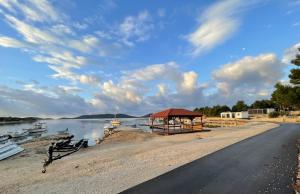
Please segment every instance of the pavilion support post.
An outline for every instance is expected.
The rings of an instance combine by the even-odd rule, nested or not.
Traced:
[[[175,132],[175,120],[173,116],[173,129]]]
[[[153,125],[154,121],[153,120],[155,119],[151,118],[151,122],[152,134],[153,132],[154,126]]]
[[[182,124],[181,117],[179,117],[180,121],[180,132],[182,132]]]
[[[167,117],[167,129],[168,131],[167,132],[169,136],[169,117]]]

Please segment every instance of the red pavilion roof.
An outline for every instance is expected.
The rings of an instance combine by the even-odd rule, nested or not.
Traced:
[[[156,113],[154,113],[150,116],[153,118],[161,118],[181,116],[182,117],[186,116],[187,117],[201,117],[202,115],[201,113],[184,109],[174,108],[169,108],[171,109],[167,109]]]

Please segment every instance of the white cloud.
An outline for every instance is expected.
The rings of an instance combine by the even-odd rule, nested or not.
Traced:
[[[47,56],[43,55],[37,55],[33,57],[33,60],[37,62],[45,62],[49,64],[58,65],[62,65],[68,68],[79,68],[87,63],[87,59],[85,57],[81,56],[74,56],[73,53],[72,53],[68,51],[64,51],[60,52],[50,51]]]
[[[52,32],[58,34],[58,35],[62,35],[66,34],[75,35],[75,31],[74,33],[73,31],[69,26],[62,24],[56,24],[52,26],[51,29]]]
[[[29,43],[38,44],[47,44],[52,43],[54,44],[60,42],[57,38],[47,31],[44,31],[40,29],[26,23],[12,16],[8,15],[5,16],[11,27],[13,28],[17,31],[24,37],[25,41],[28,41]]]
[[[199,19],[199,25],[196,30],[187,36],[188,41],[193,45],[193,55],[198,55],[204,52],[212,49],[231,37],[237,30],[239,26],[240,22],[238,14],[242,8],[243,8],[254,3],[255,1],[246,2],[239,0],[225,0],[223,1],[219,1],[213,4],[205,10],[202,14]]]
[[[262,97],[266,98],[270,93],[273,89],[273,86],[283,77],[285,65],[273,54],[267,53],[269,54],[263,54],[255,57],[247,56],[237,61],[223,65],[218,69],[213,72],[213,78],[216,82],[216,85],[219,91],[218,91],[217,95],[225,99],[230,100],[231,97],[234,102],[238,98],[242,99],[253,100],[256,98]]]
[[[13,38],[8,37],[4,36],[0,36],[0,46],[6,47],[17,48],[22,48],[26,47],[26,44]]]
[[[61,21],[60,20],[63,16],[60,14],[58,14],[49,1],[45,0],[28,0],[25,5],[25,3],[21,3],[21,1],[17,0],[1,0],[0,2],[0,6],[4,7],[5,8],[12,13],[16,15],[20,14],[22,13],[24,17],[28,20],[36,22]]]
[[[165,108],[170,106],[175,107],[191,107],[204,103],[202,91],[203,91],[204,87],[198,83],[198,76],[196,72],[191,71],[185,72],[181,72],[178,65],[172,61],[167,63],[149,65],[140,69],[124,72],[119,82],[115,83],[111,80],[103,83],[99,92],[92,101],[95,104],[105,111],[115,112],[113,111],[137,112],[144,113],[148,111],[155,111],[159,108]],[[157,87],[155,92],[153,89],[154,83]],[[133,106],[135,110],[131,110]]]
[[[300,47],[300,43],[298,43],[289,48],[284,51],[283,60],[282,58],[283,63],[288,64],[290,64],[291,60],[295,59],[296,55],[299,54],[299,50],[298,50]]]
[[[44,92],[39,91],[39,89],[32,86],[27,86],[27,89],[17,89],[9,88],[4,86],[0,86],[0,116],[8,116],[6,115],[15,116],[37,116],[48,117],[75,116],[83,114],[88,114],[95,113],[96,111],[91,104],[79,96],[72,94],[64,92],[59,92],[62,90],[52,89],[43,89]],[[55,93],[55,95],[47,95],[50,93]],[[45,90],[47,92],[45,95]]]
[[[96,37],[91,35],[87,35],[82,38],[82,40],[71,40],[67,43],[69,44],[71,48],[74,48],[82,52],[89,52],[99,44],[99,39]]]
[[[136,42],[144,41],[150,38],[150,31],[154,28],[154,24],[151,21],[151,17],[148,11],[144,10],[146,11],[141,12],[136,16],[130,16],[126,17],[119,27],[120,34],[123,42],[124,43],[129,46],[133,46],[135,41]]]
[[[69,80],[75,83],[78,81],[83,84],[93,85],[94,86],[98,86],[100,83],[100,78],[97,76],[93,75],[79,74],[72,71],[71,71],[70,67],[64,66],[59,66],[49,65],[50,69],[51,69],[56,72],[56,73],[51,76],[54,78],[61,78]]]

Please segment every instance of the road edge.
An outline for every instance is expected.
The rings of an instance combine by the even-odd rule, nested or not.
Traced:
[[[298,139],[297,143],[296,147],[297,145],[298,155],[298,165],[297,169],[295,173],[295,178],[293,187],[296,194],[299,194],[300,192],[300,139]]]

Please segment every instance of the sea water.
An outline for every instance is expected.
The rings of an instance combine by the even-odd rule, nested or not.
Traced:
[[[27,136],[24,138],[22,138],[22,141],[33,138],[42,136],[53,135],[58,134],[59,131],[63,131],[68,127],[68,133],[74,135],[74,139],[80,139],[84,138],[89,140],[93,145],[93,141],[97,139],[102,139],[104,135],[104,126],[110,124],[110,119],[54,119],[52,120],[43,120],[37,122],[44,122],[47,127],[47,131],[43,133],[39,133]],[[148,120],[147,118],[125,118],[123,119],[119,119],[122,123],[121,127],[133,125],[137,125],[137,129],[145,131],[149,131],[149,128],[147,126],[143,126],[143,124],[146,124]],[[32,128],[33,123],[23,123],[21,124],[0,125],[0,135],[8,134],[6,133],[10,132],[21,131],[23,130],[21,129]],[[18,139],[15,140],[18,141]]]

